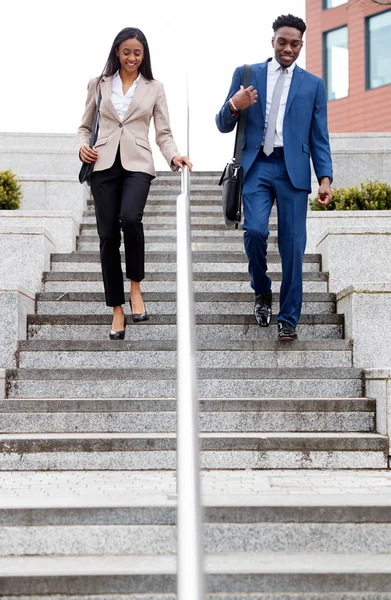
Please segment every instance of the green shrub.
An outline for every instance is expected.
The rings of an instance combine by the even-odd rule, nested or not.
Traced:
[[[0,171],[0,210],[15,210],[20,208],[20,204],[22,196],[22,189],[20,184],[17,180],[16,176],[10,169],[5,171]]]
[[[344,187],[339,188],[332,191],[333,198],[331,203],[325,207],[319,205],[316,199],[310,200],[311,209],[316,211],[329,210],[387,210],[391,210],[391,186],[386,183],[376,180],[361,183],[360,186]]]

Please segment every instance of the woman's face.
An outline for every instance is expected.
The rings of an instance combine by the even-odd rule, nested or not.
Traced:
[[[142,62],[144,55],[144,49],[142,43],[135,38],[131,38],[121,43],[118,50],[115,50],[120,62],[121,69],[125,70],[128,74],[134,74],[138,73],[139,68]]]

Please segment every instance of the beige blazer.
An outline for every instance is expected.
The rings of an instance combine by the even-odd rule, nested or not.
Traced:
[[[170,167],[172,158],[179,155],[178,151],[171,132],[167,103],[163,86],[160,82],[155,80],[149,81],[141,75],[134,95],[123,121],[119,117],[111,101],[112,87],[112,77],[103,77],[100,83],[102,97],[99,114],[99,132],[97,141],[95,145],[99,155],[94,167],[94,171],[100,171],[109,168],[113,165],[119,144],[122,164],[126,170],[144,172],[155,176],[156,174],[148,137],[151,120],[153,116],[156,135],[156,143]],[[97,82],[99,78],[95,78],[89,81],[85,111],[78,132],[78,143],[79,149],[84,145],[89,145],[98,94]]]

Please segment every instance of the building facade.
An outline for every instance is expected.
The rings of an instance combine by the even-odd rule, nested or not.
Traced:
[[[391,6],[383,6],[368,0],[306,0],[306,64],[309,71],[324,78],[328,97],[329,128],[331,132],[391,132]]]

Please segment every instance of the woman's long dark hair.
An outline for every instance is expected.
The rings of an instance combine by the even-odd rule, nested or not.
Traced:
[[[116,53],[119,49],[121,43],[129,39],[136,39],[143,45],[144,51],[144,55],[139,70],[144,77],[149,80],[153,80],[150,55],[148,43],[146,38],[142,31],[136,28],[128,27],[130,28],[125,28],[118,33],[114,40],[105,66],[100,79],[105,76],[113,76],[120,68],[120,62]]]

